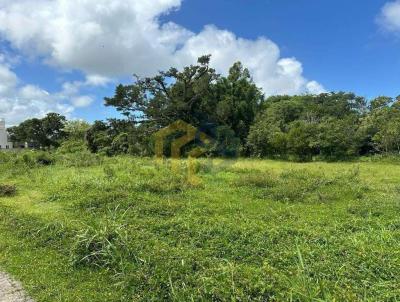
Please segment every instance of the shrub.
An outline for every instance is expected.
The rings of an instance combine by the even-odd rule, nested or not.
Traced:
[[[73,153],[58,155],[57,157],[57,161],[61,163],[63,165],[67,167],[88,167],[100,164],[102,161],[101,156],[92,153],[86,150],[78,153]]]
[[[84,152],[88,150],[87,146],[84,140],[68,140],[64,142],[61,145],[57,150],[57,154],[62,154],[79,153]]]
[[[50,153],[44,152],[40,152],[36,154],[35,155],[35,160],[37,164],[41,165],[46,166],[54,164],[54,159],[51,155]]]
[[[49,153],[44,151],[26,151],[28,152],[23,152],[16,155],[14,162],[17,165],[22,165],[27,167],[32,168],[38,165],[46,166],[54,164],[55,161],[53,156]]]
[[[34,153],[23,153],[21,159],[17,158],[17,163],[22,161],[23,164],[29,167],[33,167],[35,164],[35,160],[33,154]]]
[[[253,170],[251,174],[245,174],[238,179],[235,183],[236,185],[241,186],[249,186],[259,188],[266,188],[271,187],[276,185],[277,181],[277,176],[270,173],[261,173]]]
[[[5,197],[14,196],[16,194],[17,190],[15,185],[11,184],[0,184],[0,197]]]
[[[197,174],[198,173],[210,173],[212,170],[212,163],[210,160],[206,159],[191,159],[190,163],[189,161],[188,164],[188,169],[192,169],[192,172]]]

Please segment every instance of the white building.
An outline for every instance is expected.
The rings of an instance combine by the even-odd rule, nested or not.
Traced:
[[[12,143],[8,141],[8,134],[6,130],[5,124],[5,120],[4,119],[0,119],[0,149],[11,149],[13,148],[13,144]]]

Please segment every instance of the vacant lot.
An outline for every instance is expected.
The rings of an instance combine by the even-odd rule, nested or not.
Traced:
[[[396,301],[400,299],[400,216],[400,166],[395,163],[371,162],[298,164],[263,160],[241,160],[234,162],[215,162],[212,166],[208,160],[197,161],[195,167],[198,178],[188,180],[184,160],[171,171],[169,162],[161,164],[152,160],[125,157],[103,158],[91,156],[72,158],[58,158],[53,165],[48,165],[52,160],[34,159],[27,155],[3,156],[0,167],[0,268],[22,282],[29,294],[39,302],[50,301],[213,301]]]

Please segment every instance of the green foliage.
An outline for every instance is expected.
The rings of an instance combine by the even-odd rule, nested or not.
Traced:
[[[216,103],[215,120],[217,120],[219,124],[224,125],[232,129],[234,134],[240,141],[244,145],[249,132],[250,127],[252,124],[263,100],[263,96],[260,89],[256,86],[251,78],[249,71],[243,67],[241,63],[237,62],[230,68],[228,77],[221,77],[214,86],[214,95]]]
[[[12,142],[19,144],[27,142],[31,147],[36,148],[45,148],[58,147],[60,143],[66,136],[64,128],[66,122],[66,118],[56,113],[49,113],[42,119],[38,119],[36,118],[27,120],[22,123],[18,126],[13,127],[8,129]]]
[[[145,125],[136,126],[131,122],[127,120],[109,120],[108,122],[96,121],[89,129],[86,134],[86,140],[90,151],[94,153],[100,153],[109,156],[121,154],[126,154],[142,156],[147,156],[152,154],[153,150],[151,136],[154,131],[154,129]]]
[[[400,153],[400,110],[398,101],[393,101],[392,99],[384,97],[380,97],[372,101],[371,108],[371,112],[365,117],[362,120],[360,131],[366,138],[369,147],[380,153]]]
[[[362,133],[360,125],[362,120],[366,115],[366,104],[365,100],[352,94],[339,93],[315,95],[271,97],[264,102],[264,107],[250,131],[248,138],[248,145],[254,156],[262,157],[267,156],[289,158],[302,161],[307,161],[317,157],[330,160],[346,159],[370,152],[366,145],[368,144],[366,135]]]
[[[69,140],[74,141],[81,141],[85,139],[86,135],[86,133],[89,129],[90,128],[90,124],[84,121],[80,120],[74,120],[72,121],[67,121],[63,129],[67,136]]]
[[[102,157],[97,154],[94,154],[87,150],[83,150],[83,151],[73,153],[57,154],[56,157],[56,161],[62,165],[68,167],[79,167],[77,168],[96,166],[102,163]]]
[[[35,160],[37,164],[45,166],[50,165],[54,163],[54,158],[51,154],[44,152],[39,152],[35,154]]]
[[[81,153],[89,150],[88,149],[86,142],[83,140],[76,140],[72,139],[71,141],[70,139],[63,142],[62,142],[56,153],[59,154],[68,154]]]
[[[318,95],[272,96],[265,99],[261,89],[255,84],[248,69],[239,62],[234,63],[226,76],[219,75],[210,65],[211,55],[199,57],[197,64],[184,67],[180,70],[173,68],[149,78],[137,78],[132,85],[117,85],[114,96],[105,98],[105,106],[111,106],[124,115],[126,119],[109,119],[105,121],[97,121],[90,125],[83,121],[66,121],[66,118],[52,112],[42,119],[30,119],[18,126],[8,129],[12,140],[17,145],[26,142],[32,147],[38,149],[59,148],[57,154],[64,155],[90,152],[111,157],[119,155],[153,156],[155,152],[154,134],[180,120],[189,124],[198,129],[195,138],[180,149],[181,153],[185,158],[194,148],[199,147],[205,151],[202,155],[217,157],[234,157],[241,156],[266,157],[305,162],[315,160],[325,160],[329,161],[350,160],[360,156],[379,154],[400,154],[400,98],[393,99],[385,96],[380,96],[370,101],[351,93],[340,92],[324,93]],[[173,141],[185,135],[184,131],[178,130],[165,138],[163,155],[169,158]],[[209,137],[206,144],[201,135]]]
[[[294,122],[290,124],[286,137],[287,137],[287,153],[293,156],[297,159],[301,161],[305,161],[310,160],[312,156],[316,154],[316,140],[317,130],[314,124],[299,120]]]
[[[354,157],[359,155],[362,153],[361,149],[363,145],[362,140],[359,136],[358,130],[359,128],[359,120],[353,116],[346,117],[348,118],[336,119],[332,118],[324,120],[319,126],[318,131],[318,136],[319,140],[318,145],[321,156],[326,159],[345,159]]]
[[[105,98],[105,104],[108,106],[113,106],[119,111],[126,115],[135,123],[142,122],[155,123],[160,126],[164,127],[178,120],[182,120],[195,126],[199,126],[205,121],[210,122],[208,116],[211,112],[211,85],[218,77],[214,69],[209,67],[210,55],[199,58],[197,65],[193,65],[186,67],[182,71],[172,68],[166,72],[162,72],[153,78],[137,79],[135,84],[126,86],[120,85],[116,88],[116,92],[114,98]]]
[[[39,151],[24,151],[13,153],[15,152],[0,153],[0,170],[2,173],[13,174],[17,175],[19,173],[27,173],[34,168],[51,165],[55,163],[55,156],[49,152]]]
[[[223,131],[225,139],[229,137],[229,149],[233,146],[237,146],[235,153],[241,148],[243,154],[247,154],[245,142],[251,125],[263,99],[261,91],[253,82],[247,69],[242,66],[240,62],[234,64],[230,70],[228,77],[222,77],[216,74],[214,69],[210,68],[210,56],[205,56],[198,59],[198,64],[186,67],[181,71],[173,68],[152,78],[139,79],[132,85],[118,85],[114,97],[105,99],[106,105],[114,107],[128,117],[131,123],[130,127],[136,131],[119,131],[123,137],[104,135],[105,129],[96,132],[98,136],[98,140],[109,146],[116,145],[112,150],[106,150],[107,153],[127,154],[129,150],[135,150],[128,153],[140,154],[144,151],[137,151],[137,145],[132,148],[126,135],[133,137],[147,149],[150,143],[143,139],[148,135],[179,120],[184,121],[198,128],[216,140],[220,146],[224,143],[219,140]],[[215,151],[220,147],[210,146],[213,154],[222,154]],[[138,134],[145,132],[142,138]],[[232,149],[225,152],[232,153]],[[140,124],[140,127],[131,126]],[[100,124],[95,126],[101,129]]]
[[[241,143],[240,139],[236,137],[235,133],[230,127],[226,126],[219,126],[216,130],[213,136],[214,138],[213,143],[208,147],[208,151],[214,156],[219,157],[235,157],[239,156],[240,149]]]

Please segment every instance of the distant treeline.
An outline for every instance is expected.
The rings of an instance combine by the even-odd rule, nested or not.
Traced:
[[[346,159],[359,156],[381,153],[400,153],[400,98],[380,97],[369,101],[352,93],[326,93],[318,95],[276,96],[265,98],[260,88],[254,83],[248,70],[238,62],[231,67],[227,77],[218,74],[209,65],[211,56],[205,56],[198,59],[198,64],[186,67],[180,71],[174,68],[150,78],[136,78],[132,85],[120,85],[116,87],[115,95],[111,98],[105,98],[105,105],[114,107],[126,117],[122,119],[110,119],[106,121],[97,121],[92,125],[82,122],[67,122],[65,117],[55,114],[50,114],[43,119],[33,119],[25,121],[21,125],[8,129],[14,142],[29,142],[33,147],[50,148],[68,145],[75,150],[72,146],[84,141],[90,151],[109,155],[124,154],[147,156],[154,154],[154,133],[178,120],[184,121],[194,126],[214,140],[206,146],[209,155],[218,156],[244,156],[265,157],[300,160],[309,160],[316,158],[331,160]],[[184,133],[176,133],[168,138],[169,143]],[[166,144],[166,155],[168,155],[168,144]],[[200,142],[193,141],[192,145]]]

